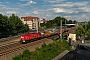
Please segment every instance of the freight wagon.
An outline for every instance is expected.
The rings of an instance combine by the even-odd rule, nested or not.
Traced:
[[[54,33],[50,30],[48,30],[44,32],[44,36],[42,37],[48,37],[52,35],[54,35]]]

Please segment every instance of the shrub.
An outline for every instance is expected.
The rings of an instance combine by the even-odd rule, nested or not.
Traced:
[[[48,45],[44,44],[46,43],[42,44],[42,47],[39,49],[37,46],[36,51],[30,52],[30,51],[26,49],[27,50],[24,50],[23,54],[18,55],[20,56],[16,56],[12,59],[15,60],[51,60],[55,57],[62,52],[67,49],[68,50],[72,50],[69,46],[67,42],[65,40],[61,42],[60,40],[57,40],[52,43]]]
[[[43,46],[41,47],[45,47],[46,45],[46,43],[45,43],[41,45]]]

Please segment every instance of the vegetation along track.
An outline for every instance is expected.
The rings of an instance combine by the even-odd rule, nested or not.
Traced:
[[[3,46],[0,47],[0,57],[10,54],[17,51],[23,50],[29,47],[37,44],[42,43],[42,40],[41,42],[42,39],[41,39],[37,41],[39,41],[39,42],[34,41],[34,42],[29,43],[25,44],[20,44],[19,42],[10,44],[7,45],[7,44]],[[53,40],[59,37],[57,36],[59,35],[56,35],[52,36],[46,38],[48,39],[52,39]],[[46,39],[44,38],[43,37],[43,41],[43,43]]]

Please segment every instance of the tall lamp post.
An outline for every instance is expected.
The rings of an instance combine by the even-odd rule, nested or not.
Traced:
[[[38,34],[38,20],[36,20],[36,28]]]
[[[85,32],[87,29],[87,21],[85,21]],[[86,36],[86,31],[85,34],[84,39]],[[86,20],[86,19],[85,18],[85,20]]]
[[[66,27],[66,19],[65,21],[65,29]]]
[[[61,22],[60,27],[60,38],[62,42],[62,19],[61,21],[60,24]]]
[[[86,27],[87,22],[85,20],[85,30],[87,29],[87,25]]]

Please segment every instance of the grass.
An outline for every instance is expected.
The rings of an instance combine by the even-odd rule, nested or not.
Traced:
[[[49,45],[44,44],[46,43],[42,44],[42,47],[40,48],[36,48],[36,50],[32,52],[30,52],[30,51],[26,49],[23,53],[18,55],[14,57],[13,56],[13,60],[51,60],[55,57],[61,53],[66,50],[72,51],[72,50],[67,42],[68,41],[63,40],[62,42],[59,40],[58,40],[54,41],[54,42],[49,44]]]

